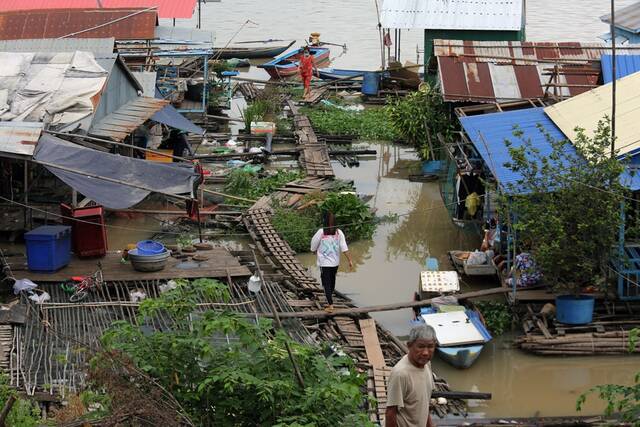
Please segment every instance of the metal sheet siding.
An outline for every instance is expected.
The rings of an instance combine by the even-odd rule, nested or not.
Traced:
[[[640,55],[624,55],[622,56],[616,55],[616,75],[618,79],[637,72],[640,71]],[[603,80],[604,84],[609,83],[613,80],[612,62],[612,56],[607,54],[602,56],[601,61]]]
[[[607,84],[551,106],[545,108],[545,111],[553,121],[567,136],[572,142],[576,141],[575,127],[585,128],[587,135],[591,135],[597,128],[598,122],[611,113],[611,84]],[[635,73],[618,80],[617,85],[616,138],[616,148],[621,155],[635,152],[640,149],[640,73]]]
[[[522,0],[384,0],[381,10],[381,23],[384,28],[417,29],[483,30],[518,31],[522,25]]]
[[[153,39],[157,19],[155,11],[145,11],[129,17],[141,9],[77,9],[61,10],[50,10],[16,11],[0,12],[0,40],[33,39],[48,39],[69,36],[77,38],[108,38],[113,37],[120,40],[139,39]],[[119,21],[115,20],[126,17],[128,18]],[[84,31],[94,27],[99,27],[88,31]],[[102,25],[114,21],[108,25]]]
[[[100,120],[93,123],[89,131],[89,134],[100,137],[110,138],[116,141],[121,141],[129,135],[138,127],[167,105],[169,102],[165,100],[147,97],[140,97],[127,103]]]
[[[640,3],[635,3],[615,11],[615,21],[616,27],[625,29],[634,33],[640,33]],[[611,14],[601,16],[600,20],[610,24],[611,18]]]
[[[521,110],[464,117],[460,117],[461,124],[466,134],[502,188],[508,191],[510,186],[514,186],[512,193],[519,193],[517,186],[518,181],[522,180],[523,176],[512,171],[504,165],[512,160],[505,142],[509,141],[514,148],[522,147],[524,140],[529,140],[540,152],[541,156],[547,156],[552,152],[552,148],[545,135],[536,126],[541,125],[550,136],[557,140],[567,139],[560,130],[545,114],[543,108],[531,108]],[[516,128],[523,133],[522,138],[515,137],[513,133]]]
[[[111,67],[106,69],[110,71],[109,77],[101,96],[100,100],[93,118],[93,124],[115,111],[134,99],[138,98],[137,89],[132,83],[128,76],[115,59],[113,59]],[[101,67],[104,62],[110,61],[103,59],[99,61]]]
[[[33,39],[11,40],[0,40],[0,52],[67,52],[84,51],[91,52],[95,54],[112,54],[114,50],[115,38],[66,38],[64,39]]]
[[[0,11],[34,10],[39,9],[70,9],[103,8],[146,8],[156,6],[159,18],[191,18],[198,0],[99,0],[61,0],[2,0],[0,3]]]
[[[0,157],[2,157],[2,152],[28,156],[32,156],[36,145],[43,129],[43,123],[37,122],[0,122]]]

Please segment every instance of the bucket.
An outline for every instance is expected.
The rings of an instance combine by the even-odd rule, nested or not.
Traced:
[[[139,241],[136,245],[139,255],[156,255],[165,252],[165,248],[162,243],[151,240],[142,240],[144,241]]]
[[[254,274],[249,278],[248,285],[248,290],[253,293],[259,293],[261,289],[261,285],[262,285],[260,277],[256,274]]]
[[[366,95],[373,96],[377,96],[379,88],[380,80],[380,75],[376,72],[364,72],[363,75],[363,80],[361,92]]]
[[[557,321],[566,324],[576,325],[587,324],[592,322],[595,300],[593,296],[589,295],[562,295],[556,297],[556,317]]]

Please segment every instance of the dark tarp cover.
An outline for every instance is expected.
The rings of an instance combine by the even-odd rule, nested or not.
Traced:
[[[187,132],[194,133],[200,135],[204,135],[204,130],[196,125],[186,118],[171,105],[167,105],[151,117],[151,120]]]
[[[87,177],[84,173],[114,179],[146,188],[164,194],[191,194],[197,174],[191,164],[157,163],[103,152],[84,147],[44,133],[39,140],[33,155],[34,161],[47,163],[78,171],[79,173],[71,172],[48,166],[44,166],[65,183],[83,195],[108,208],[115,209],[122,209],[130,207],[142,201],[150,192],[145,190],[96,178]]]

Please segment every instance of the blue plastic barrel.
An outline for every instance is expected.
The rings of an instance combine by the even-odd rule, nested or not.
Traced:
[[[575,325],[587,324],[592,322],[595,298],[590,295],[562,295],[556,297],[556,318],[560,323]]]
[[[151,240],[144,240],[138,242],[136,246],[137,246],[139,256],[140,255],[155,255],[163,253],[165,249],[164,245],[159,242]]]
[[[380,82],[380,77],[379,73],[375,72],[364,72],[363,75],[363,80],[361,92],[366,95],[372,96],[376,96],[378,93]]]

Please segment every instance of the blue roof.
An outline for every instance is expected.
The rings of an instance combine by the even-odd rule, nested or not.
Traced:
[[[460,118],[461,123],[467,135],[503,189],[518,193],[513,187],[523,176],[512,171],[504,165],[512,160],[508,148],[505,143],[508,139],[513,148],[522,147],[523,140],[529,140],[539,151],[542,156],[552,153],[552,147],[547,138],[537,127],[539,123],[552,138],[563,141],[566,137],[544,112],[544,108],[540,107],[513,111],[478,115]],[[515,137],[513,133],[516,127],[523,132],[523,137]]]
[[[616,55],[616,80],[639,71],[640,71],[640,55]],[[613,79],[612,64],[613,66],[612,55],[605,54],[601,56],[601,64],[604,84],[610,83]]]
[[[182,115],[171,105],[167,105],[163,108],[154,114],[150,119],[156,122],[164,124],[173,128],[201,135],[205,133],[204,129],[200,128]]]
[[[523,140],[530,141],[542,156],[549,155],[553,149],[545,134],[556,140],[565,140],[566,137],[544,112],[542,107],[464,117],[459,118],[463,128],[476,149],[503,189],[513,193],[522,193],[516,188],[518,181],[522,180],[522,175],[514,172],[504,165],[512,160],[505,142],[508,140],[513,148],[523,147]],[[640,172],[640,156],[631,157],[630,165],[621,177],[623,184],[633,191],[640,190],[640,173],[633,175],[631,171],[636,169]],[[522,137],[517,137],[512,134],[516,128],[523,133]],[[565,145],[566,149],[575,152],[572,145]],[[544,133],[538,128],[539,124],[543,128]]]

